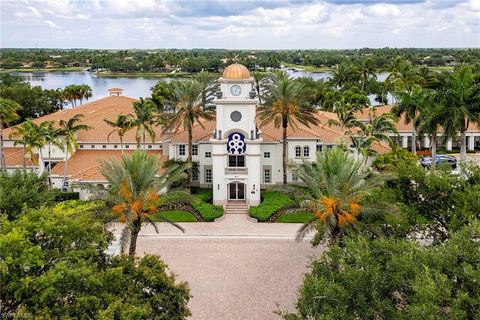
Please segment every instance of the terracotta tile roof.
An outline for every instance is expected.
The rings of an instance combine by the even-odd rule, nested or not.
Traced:
[[[109,120],[114,121],[118,114],[133,114],[133,103],[139,100],[124,96],[109,96],[104,98],[84,104],[75,108],[62,110],[33,120],[36,124],[45,121],[54,121],[57,125],[59,120],[67,120],[76,115],[81,113],[84,117],[81,122],[93,128],[90,130],[78,132],[77,140],[81,143],[85,143],[94,142],[98,143],[107,142],[108,134],[115,130],[104,121],[105,118]],[[135,136],[136,127],[125,133],[124,140],[125,143],[136,143]],[[160,127],[155,128],[156,137],[155,141],[162,141],[163,138]],[[120,142],[119,136],[114,132],[110,137],[110,142],[116,143]],[[11,131],[11,127],[5,130],[4,136],[8,137]],[[150,142],[150,140],[147,135],[147,142]]]
[[[119,91],[123,91],[123,89],[122,88],[118,88],[114,87],[107,90],[109,92],[114,92],[115,90],[115,92]]]
[[[23,167],[23,148],[19,147],[4,147],[3,150],[5,158],[6,166],[9,167]],[[26,155],[26,166],[30,167],[34,166],[30,159],[29,155]],[[38,159],[38,154],[34,156]]]
[[[100,170],[102,161],[120,160],[122,153],[118,150],[78,150],[68,159],[67,172],[67,176],[69,176],[71,180],[82,181],[106,181]],[[52,170],[52,176],[63,176],[65,162],[61,160]],[[159,157],[159,161],[163,161],[165,158],[161,151],[157,150],[149,150],[148,153],[157,155]],[[129,150],[124,152],[126,154],[130,154],[134,151]]]

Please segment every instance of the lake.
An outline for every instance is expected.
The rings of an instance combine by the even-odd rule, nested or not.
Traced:
[[[75,84],[86,84],[91,87],[93,96],[90,100],[95,100],[107,96],[109,88],[116,87],[124,89],[124,95],[135,98],[142,97],[148,97],[151,93],[151,88],[159,81],[171,81],[172,78],[136,77],[104,77],[96,76],[95,73],[84,71],[86,72],[52,72],[12,73],[12,75],[17,75],[28,82],[33,86],[40,86],[46,89],[52,89],[63,88],[68,85]],[[311,77],[316,80],[321,79],[327,79],[331,77],[331,72],[324,72],[288,71],[294,78],[303,77]],[[384,81],[389,73],[381,73],[377,75],[378,80]]]

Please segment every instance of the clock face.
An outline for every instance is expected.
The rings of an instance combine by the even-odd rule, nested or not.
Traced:
[[[239,96],[241,93],[241,87],[238,85],[233,85],[232,87],[231,85],[230,91],[233,96]]]

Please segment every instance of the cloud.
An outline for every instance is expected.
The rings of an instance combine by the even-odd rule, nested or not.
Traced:
[[[38,41],[42,47],[140,48],[191,48],[196,47],[213,48],[341,48],[364,47],[476,47],[480,46],[480,0],[327,0],[320,1],[312,0],[210,0],[206,1],[188,0],[3,0],[1,16],[2,32],[0,42],[3,47],[27,47]]]

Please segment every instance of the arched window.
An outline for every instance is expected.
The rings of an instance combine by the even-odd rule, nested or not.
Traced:
[[[310,154],[310,150],[309,146],[304,146],[303,151],[303,157],[304,157],[308,158]]]
[[[295,149],[295,157],[299,158],[300,157],[302,156],[302,148],[300,146],[296,146]]]

